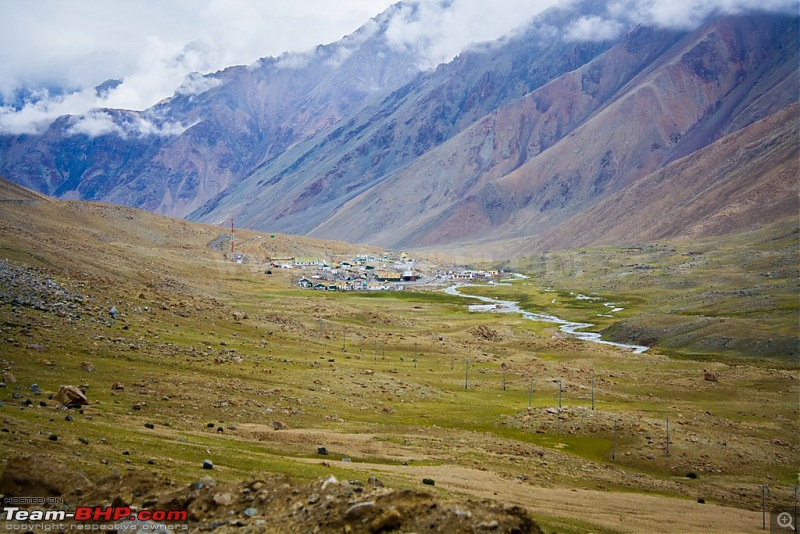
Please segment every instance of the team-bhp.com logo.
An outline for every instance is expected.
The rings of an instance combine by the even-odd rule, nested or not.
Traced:
[[[54,503],[41,500],[19,502],[18,499],[6,498],[0,518],[3,522],[5,531],[29,532],[34,531],[101,530],[106,531],[125,530],[125,525],[118,522],[133,521],[138,523],[137,528],[141,530],[148,530],[147,524],[157,527],[158,531],[171,530],[188,530],[186,523],[189,512],[182,510],[139,510],[135,511],[128,507],[100,507],[78,506],[73,513],[61,510],[23,509],[20,505],[44,505]]]

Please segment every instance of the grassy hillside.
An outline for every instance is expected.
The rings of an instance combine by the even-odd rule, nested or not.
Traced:
[[[280,473],[305,482],[328,476],[364,482],[374,475],[390,488],[426,489],[445,499],[481,498],[526,508],[547,532],[757,532],[761,526],[759,485],[770,481],[770,505],[788,504],[800,461],[797,370],[783,361],[763,363],[677,359],[661,348],[639,354],[566,338],[552,324],[528,321],[514,315],[469,312],[466,299],[443,294],[440,289],[377,294],[316,292],[297,289],[288,270],[266,275],[262,263],[234,264],[210,246],[226,230],[162,218],[125,208],[18,198],[6,189],[0,207],[0,355],[5,387],[0,390],[0,457],[6,470],[18,454],[41,452],[91,477],[119,472],[189,484],[209,474],[222,482]],[[601,329],[616,322],[596,315],[605,302],[621,302],[622,332],[655,313],[682,318],[673,311],[701,301],[651,276],[652,269],[624,268],[615,262],[632,262],[629,249],[548,256],[529,267],[536,277],[507,286],[472,289],[514,298],[528,307],[557,306],[550,311],[577,319],[592,317]],[[362,252],[347,245],[237,231],[237,243],[254,257],[286,254],[331,255]],[[656,268],[699,273],[692,265],[719,266],[729,256],[693,243],[694,255],[644,248],[638,254],[662,258]],[[84,387],[90,404],[64,413],[50,396],[66,384]],[[772,290],[775,331],[789,338],[790,301],[779,300],[783,281]],[[569,292],[597,292],[608,301],[578,300]],[[213,472],[200,468],[205,458],[214,461]],[[704,369],[715,372],[718,381],[704,380]],[[782,259],[784,242],[778,242],[773,252]],[[747,326],[762,323],[742,313]],[[435,486],[422,485],[423,478],[435,479]],[[759,328],[771,333],[769,320]],[[726,290],[735,286],[726,274]]]
[[[800,309],[797,286],[800,269],[800,233],[796,224],[770,225],[760,230],[722,237],[547,253],[518,263],[519,267],[534,274],[533,288],[552,287],[562,290],[559,299],[564,314],[577,320],[587,320],[605,328],[606,337],[617,341],[634,342],[656,347],[663,353],[692,359],[726,361],[744,360],[754,364],[765,357],[772,364],[797,369],[800,359],[797,322]],[[626,309],[608,318],[602,303],[612,301]],[[577,300],[570,293],[597,294],[599,301]],[[537,304],[551,306],[550,299],[542,297]]]

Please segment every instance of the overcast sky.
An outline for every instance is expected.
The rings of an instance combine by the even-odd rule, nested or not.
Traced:
[[[251,64],[260,57],[277,56],[286,51],[304,51],[342,38],[390,6],[396,0],[0,0],[0,18],[4,25],[0,37],[0,94],[7,98],[22,86],[38,97],[21,111],[0,108],[0,131],[30,132],[62,114],[81,114],[96,106],[141,110],[172,94],[190,72],[209,73],[232,65]],[[548,6],[565,4],[573,0],[409,0],[422,3],[422,18],[416,21],[400,21],[387,36],[399,44],[425,47],[430,66],[450,59],[469,43],[494,39],[514,29]],[[751,6],[772,9],[797,10],[797,0],[608,0],[608,17],[586,17],[562,32],[566,39],[600,39],[616,37],[629,23],[649,22],[676,27],[690,27],[714,10],[735,11]],[[110,78],[124,79],[124,83],[101,100],[92,88]],[[46,88],[66,88],[67,96],[48,95]],[[452,5],[443,10],[442,5],[452,1]]]

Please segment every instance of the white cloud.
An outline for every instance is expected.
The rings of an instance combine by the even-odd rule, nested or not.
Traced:
[[[192,72],[186,76],[180,86],[174,91],[177,94],[190,96],[200,94],[218,85],[223,82],[219,79],[212,76],[207,76],[196,72]]]
[[[582,17],[568,26],[564,34],[564,38],[568,41],[605,41],[613,39],[619,36],[625,26],[619,21],[605,19],[597,16]]]
[[[449,61],[470,44],[494,40],[522,26],[534,16],[547,8],[568,3],[563,0],[494,0],[490,2],[483,0],[412,0],[404,3],[398,16],[393,19],[387,31],[387,37],[392,45],[418,50],[424,54],[424,68],[431,68],[441,63]]]
[[[114,0],[82,0],[78,2],[43,0],[1,0],[0,13],[4,31],[0,33],[0,98],[13,106],[0,107],[0,133],[36,133],[62,114],[85,116],[91,109],[108,108],[143,110],[176,92],[196,94],[213,86],[214,78],[190,74],[214,72],[232,65],[251,65],[263,56],[280,57],[279,64],[286,67],[302,66],[315,45],[335,42],[390,6],[396,0],[269,0]],[[470,44],[493,40],[513,30],[549,6],[578,5],[574,0],[406,0],[401,12],[389,25],[387,39],[397,47],[410,47],[423,53],[425,69],[451,59]],[[676,28],[691,28],[713,12],[730,13],[753,9],[797,11],[797,0],[608,0],[606,12],[602,17],[586,16],[559,33],[566,38],[576,40],[607,39],[631,24],[646,23]],[[331,61],[341,61],[378,26],[373,23],[359,36],[354,36],[331,56]],[[93,88],[111,78],[123,81],[99,97]],[[102,116],[84,126],[94,132],[103,125]],[[18,89],[24,88],[27,102],[17,102]]]
[[[125,131],[115,123],[112,116],[106,112],[100,111],[93,111],[75,119],[73,124],[67,131],[68,134],[73,135],[83,134],[92,137],[114,133],[125,137]]]
[[[176,136],[181,134],[190,127],[176,123],[155,121],[136,112],[124,112],[115,117],[107,111],[101,110],[93,110],[85,114],[72,118],[72,123],[65,133],[69,135],[86,135],[90,137],[95,137],[103,135],[114,134],[124,138],[133,137],[158,136]]]
[[[282,55],[278,58],[277,67],[284,69],[301,69],[307,66],[311,58],[312,52],[288,52]]]
[[[676,29],[691,29],[697,26],[712,14],[732,14],[750,11],[777,11],[793,13],[797,12],[797,0],[683,0],[667,2],[663,0],[612,0],[609,4],[608,10],[611,15],[619,19],[634,23],[641,23]]]
[[[71,93],[63,97],[51,98],[46,90],[41,90],[35,100],[27,102],[20,110],[9,107],[0,107],[0,132],[16,134],[30,134],[39,133],[48,126],[56,118],[63,115],[71,115],[82,114],[93,107],[97,99],[94,89],[90,89]]]
[[[0,133],[34,133],[62,114],[83,114],[94,108],[146,109],[174,92],[192,72],[212,72],[234,65],[248,65],[265,56],[277,56],[288,50],[307,50],[317,45],[335,41],[348,34],[389,6],[393,0],[344,0],[337,2],[322,0],[273,0],[266,2],[259,0],[123,0],[82,0],[78,2],[55,2],[47,0],[3,0],[0,4],[0,15],[4,28],[0,35],[0,98],[22,109],[0,108]],[[119,79],[123,82],[100,99],[93,88],[108,79]],[[33,87],[38,96],[25,103],[15,102],[15,92],[24,87],[30,96]],[[190,78],[182,90],[200,91],[201,85],[196,78]]]

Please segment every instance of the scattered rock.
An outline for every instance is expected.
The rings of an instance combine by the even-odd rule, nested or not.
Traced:
[[[94,369],[94,367],[92,363],[88,361],[84,361],[79,365],[81,365],[81,369],[87,372],[91,373]],[[112,388],[113,390],[113,385]]]
[[[84,393],[76,386],[60,386],[59,390],[54,399],[61,404],[69,408],[74,408],[89,404],[88,400]]]
[[[372,533],[399,532],[427,532],[443,534],[462,534],[478,532],[514,532],[520,534],[538,534],[542,532],[522,508],[505,506],[487,501],[462,503],[456,507],[446,504],[430,493],[362,486],[355,481],[345,484],[338,483],[333,477],[307,484],[276,475],[254,480],[219,484],[207,477],[190,485],[177,486],[153,472],[110,475],[91,484],[80,474],[67,471],[47,457],[41,456],[30,466],[24,459],[10,459],[0,482],[0,493],[9,496],[64,496],[71,506],[97,506],[99,502],[109,506],[122,506],[137,510],[149,509],[188,510],[185,528],[193,532],[216,532],[223,534],[258,532],[281,534],[304,532]],[[146,527],[137,525],[138,530],[165,530],[152,523]],[[168,491],[155,493],[153,487],[171,486]],[[62,503],[44,505],[49,509],[61,509]],[[129,464],[127,470],[136,470]]]
[[[231,493],[226,492],[222,492],[214,495],[212,500],[217,504],[223,506],[229,506],[235,502],[235,496]]]
[[[403,523],[403,516],[395,509],[390,509],[372,521],[370,525],[370,532],[377,533],[386,532],[398,529]]]
[[[274,430],[278,431],[279,430],[283,430],[288,428],[286,424],[282,421],[278,420],[272,422],[272,426]]]
[[[499,333],[486,325],[480,325],[468,331],[472,334],[477,338],[489,341],[494,341],[500,339]]]
[[[9,371],[7,371],[2,374],[2,381],[6,383],[16,383],[16,379],[14,375]]]
[[[125,388],[125,387],[122,383],[118,382],[116,382],[112,384],[111,389],[113,390],[117,390],[117,391],[126,389]]]
[[[704,376],[704,380],[713,382],[717,382],[719,381],[717,372],[712,370],[704,369],[703,372]]]
[[[345,512],[343,518],[346,520],[353,520],[358,519],[363,516],[366,511],[375,506],[375,503],[372,501],[363,502],[357,503],[349,507]]]

